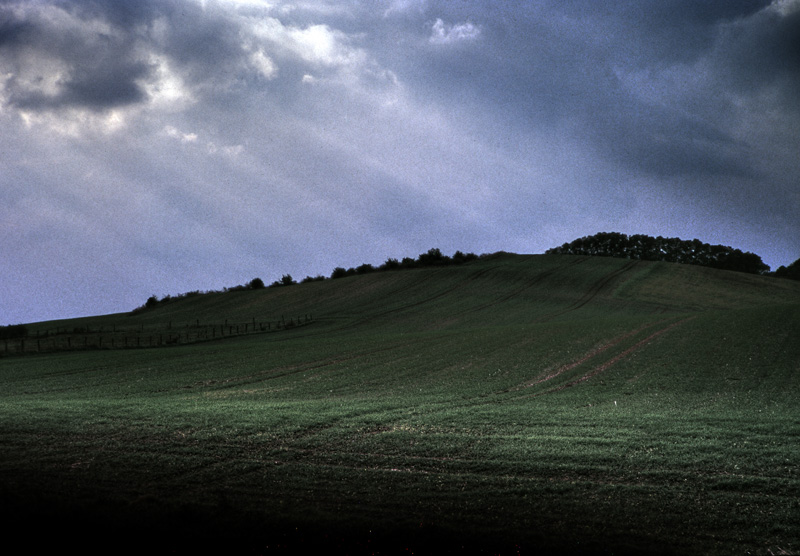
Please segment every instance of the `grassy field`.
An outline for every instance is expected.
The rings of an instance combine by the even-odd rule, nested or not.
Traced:
[[[0,495],[10,541],[27,524],[41,525],[42,537],[24,538],[27,547],[81,546],[90,550],[132,547],[159,552],[189,552],[216,546],[249,553],[299,553],[313,549],[352,554],[497,553],[611,553],[793,554],[800,548],[800,283],[683,265],[602,258],[497,254],[466,265],[383,272],[285,287],[182,298],[141,313],[28,325],[32,336],[58,330],[75,335],[68,349],[15,352],[12,345],[0,361]],[[123,339],[235,323],[274,323],[239,335],[179,340],[165,347],[137,348]]]

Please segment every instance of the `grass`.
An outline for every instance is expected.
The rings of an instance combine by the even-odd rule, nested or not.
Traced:
[[[181,299],[136,316],[116,315],[28,326],[33,330],[69,326],[166,329],[178,322],[271,319],[313,312],[313,323],[295,329],[159,348],[82,350],[0,357],[0,493],[8,522],[60,529],[100,550],[107,548],[98,531],[114,532],[117,544],[158,551],[189,551],[216,545],[247,552],[298,553],[312,549],[346,553],[531,553],[556,550],[571,553],[791,553],[800,550],[800,418],[798,403],[800,287],[793,282],[678,265],[580,257],[500,255],[463,266],[380,273],[279,288]]]

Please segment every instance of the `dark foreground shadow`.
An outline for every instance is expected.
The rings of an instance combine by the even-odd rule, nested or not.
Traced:
[[[319,522],[298,518],[283,520],[272,517],[237,513],[232,510],[184,507],[167,510],[146,505],[81,507],[77,504],[39,500],[34,504],[18,499],[3,499],[0,518],[7,533],[4,539],[9,546],[15,541],[29,553],[63,553],[68,551],[83,554],[187,554],[298,555],[315,554],[338,555],[471,555],[581,554],[671,554],[671,550],[657,546],[625,546],[624,542],[609,546],[605,540],[570,538],[553,538],[534,532],[521,532],[510,539],[506,534],[453,530],[428,526],[381,526],[375,529],[367,524]]]

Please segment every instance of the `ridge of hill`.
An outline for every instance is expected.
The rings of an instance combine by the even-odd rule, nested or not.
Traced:
[[[381,272],[349,276],[345,278],[300,284],[290,287],[218,292],[173,299],[168,303],[134,315],[116,314],[31,324],[32,331],[59,325],[118,322],[128,323],[232,319],[246,321],[254,316],[275,317],[312,314],[319,318],[380,317],[381,313],[415,312],[402,308],[410,304],[418,312],[451,311],[459,322],[469,323],[470,318],[483,318],[494,310],[547,312],[547,306],[573,302],[612,311],[653,312],[737,308],[785,302],[800,294],[800,284],[749,274],[672,263],[574,255],[525,255],[498,253],[467,264],[455,266],[418,268],[399,272]]]

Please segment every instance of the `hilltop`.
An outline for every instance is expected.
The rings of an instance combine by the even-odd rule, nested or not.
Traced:
[[[667,306],[676,311],[755,306],[785,301],[798,291],[798,285],[786,281],[707,268],[659,262],[577,255],[522,255],[501,252],[468,259],[467,264],[414,266],[410,264],[404,272],[357,272],[352,268],[338,280],[308,280],[291,288],[254,288],[241,286],[216,292],[195,292],[166,298],[146,311],[32,324],[31,332],[50,327],[56,322],[65,327],[99,323],[126,323],[210,320],[246,321],[254,316],[279,318],[287,313],[314,314],[321,317],[360,314],[366,318],[374,306],[381,313],[416,298],[418,310],[434,317],[430,310],[445,309],[448,303],[471,304],[469,314],[473,317],[505,307],[524,308],[539,312],[546,297],[568,300],[588,296],[616,311],[621,303],[636,305],[635,313],[661,310]],[[427,298],[439,300],[436,304],[420,306]]]
[[[0,362],[0,417],[4,424],[1,494],[12,523],[66,523],[78,530],[98,521],[110,530],[137,534],[138,545],[182,551],[216,543],[259,551],[277,544],[288,554],[315,547],[342,553],[426,551],[459,553],[538,550],[587,553],[762,552],[800,549],[796,501],[800,495],[798,436],[800,283],[758,275],[671,263],[573,255],[519,255],[500,253],[459,264],[357,274],[285,287],[246,289],[177,298],[140,312],[31,324],[24,357],[11,345]]]
[[[758,274],[767,274],[771,268],[756,254],[739,250],[729,246],[708,244],[697,239],[685,240],[678,238],[665,238],[661,236],[654,237],[640,234],[630,236],[616,232],[604,232],[574,240],[559,247],[547,250],[546,254],[571,254],[619,257],[639,260],[662,261],[705,266],[713,268]]]

